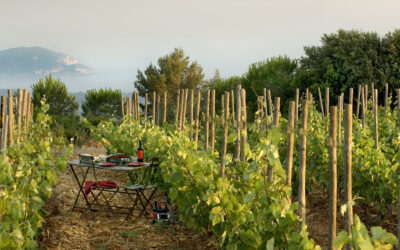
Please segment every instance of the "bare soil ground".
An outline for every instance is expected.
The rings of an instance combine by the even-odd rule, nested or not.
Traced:
[[[59,183],[55,186],[51,197],[47,202],[45,209],[49,214],[46,218],[44,228],[41,234],[39,243],[40,249],[215,249],[215,239],[211,236],[207,236],[189,229],[184,226],[177,224],[168,225],[152,223],[151,215],[146,216],[136,213],[131,217],[127,219],[125,215],[113,213],[98,212],[78,210],[72,211],[72,207],[78,190],[78,186],[69,167],[59,173]],[[128,181],[127,174],[108,171],[105,171],[97,174],[99,180],[112,180],[120,184]],[[105,154],[105,150],[101,147],[93,145],[87,145],[75,150],[75,158],[78,153]],[[86,180],[93,180],[93,176],[89,176]],[[82,204],[83,200],[78,201]]]

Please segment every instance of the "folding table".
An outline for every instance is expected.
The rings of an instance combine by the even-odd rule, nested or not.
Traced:
[[[113,212],[120,209],[120,213],[124,214],[128,217],[133,214],[133,210],[139,210],[141,216],[143,213],[147,214],[146,207],[151,205],[151,200],[157,189],[157,186],[149,185],[150,179],[155,167],[159,166],[157,158],[153,159],[152,162],[146,162],[139,166],[118,165],[109,167],[101,166],[93,160],[95,158],[91,157],[91,162],[77,160],[73,160],[68,163],[75,178],[79,188],[73,207],[73,212],[76,208],[89,209],[92,211],[109,211]],[[129,186],[110,188],[102,188],[97,184],[97,187],[90,189],[87,195],[85,193],[84,188],[88,174],[91,168],[96,181],[97,182],[96,170],[122,171],[127,173],[132,184]],[[112,205],[111,202],[116,194],[126,195],[129,199],[131,204],[130,206],[124,206]],[[142,182],[135,184],[135,180],[132,173],[140,169],[144,170]],[[81,194],[83,196],[86,206],[79,206],[78,201]],[[77,171],[79,167],[82,171],[82,177],[79,179]],[[112,193],[111,197],[106,197],[105,193]],[[146,196],[145,191],[150,190],[150,195]],[[141,209],[137,208],[140,202]]]

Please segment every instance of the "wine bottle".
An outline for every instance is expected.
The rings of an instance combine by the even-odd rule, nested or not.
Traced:
[[[158,207],[157,200],[155,200],[154,207],[153,206],[153,211],[152,215],[153,221],[154,223],[157,219],[157,215]]]
[[[139,146],[137,150],[137,161],[139,162],[143,162],[143,149],[141,140],[139,140]]]

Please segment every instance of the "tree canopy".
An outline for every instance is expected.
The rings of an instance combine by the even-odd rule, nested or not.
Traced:
[[[112,118],[122,118],[121,99],[121,90],[114,90],[105,88],[105,89],[102,88],[98,90],[96,89],[88,90],[85,95],[85,99],[82,105],[82,115],[88,119],[93,125],[97,125],[100,121]]]
[[[173,52],[163,57],[159,58],[157,66],[150,64],[143,72],[139,70],[137,72],[136,80],[133,84],[138,91],[140,96],[144,97],[146,93],[150,93],[154,91],[162,94],[165,90],[169,96],[168,103],[176,103],[176,97],[178,89],[189,88],[198,88],[203,82],[204,76],[202,68],[196,61],[190,63],[189,58],[184,52],[182,49],[175,48]]]

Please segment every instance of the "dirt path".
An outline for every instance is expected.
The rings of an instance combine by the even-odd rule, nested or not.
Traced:
[[[192,231],[183,226],[176,224],[172,225],[152,224],[150,215],[146,217],[135,214],[130,218],[126,220],[124,215],[96,212],[71,210],[77,190],[77,184],[70,169],[66,168],[65,170],[59,173],[59,183],[54,187],[52,196],[47,202],[45,209],[49,214],[46,218],[45,225],[40,237],[40,249],[215,249],[215,242],[212,238]],[[104,173],[98,173],[99,179],[118,180],[118,183],[122,183],[127,180],[126,176],[108,171],[104,171]],[[99,147],[89,147],[85,146],[76,150],[76,153],[86,153],[105,154],[104,149]],[[89,176],[87,180],[92,180]]]

